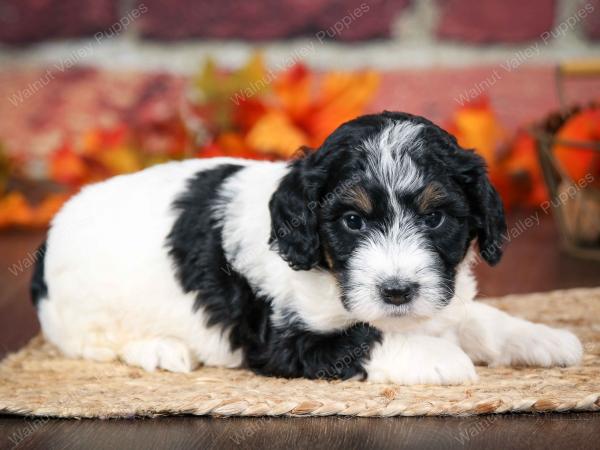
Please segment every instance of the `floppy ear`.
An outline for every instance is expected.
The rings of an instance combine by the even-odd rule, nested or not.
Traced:
[[[269,203],[271,218],[271,232],[269,243],[274,250],[295,270],[308,270],[316,266],[320,261],[320,241],[318,233],[318,221],[316,211],[318,186],[315,179],[311,176],[310,155],[291,163],[289,172],[282,179],[277,190],[273,194]]]
[[[474,235],[477,236],[479,249],[481,256],[489,265],[494,265],[500,261],[503,253],[502,249],[506,227],[503,204],[499,195],[491,184],[487,174],[487,168],[484,159],[471,150],[465,150],[459,149],[458,161],[460,165],[458,168],[465,191],[468,197],[471,211],[471,221]]]

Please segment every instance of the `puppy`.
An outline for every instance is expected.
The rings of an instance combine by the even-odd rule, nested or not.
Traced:
[[[357,118],[338,127],[317,150],[289,163],[220,158],[168,163],[87,187],[64,206],[54,219],[32,280],[32,295],[44,335],[66,355],[101,361],[119,359],[147,370],[191,371],[200,363],[213,366],[246,367],[262,375],[334,379],[360,378],[377,382],[455,384],[477,380],[474,364],[558,366],[577,365],[583,353],[579,340],[569,332],[521,320],[474,300],[476,288],[470,267],[479,257],[491,265],[500,261],[505,224],[501,200],[487,178],[484,160],[473,152],[461,149],[454,138],[425,118],[402,113],[387,112]]]

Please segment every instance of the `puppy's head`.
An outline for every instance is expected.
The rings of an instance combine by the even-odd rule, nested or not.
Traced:
[[[472,240],[477,239],[481,256],[490,264],[496,264],[501,257],[502,234],[506,228],[501,200],[487,178],[485,162],[472,151],[461,149],[453,137],[426,119],[406,114],[386,112],[382,114],[363,116],[344,124],[331,134],[317,151],[291,163],[291,170],[282,180],[270,203],[272,226],[271,245],[294,270],[318,269],[331,271],[339,283],[343,304],[358,320],[371,321],[397,316],[429,317],[453,298],[457,267],[466,255]]]

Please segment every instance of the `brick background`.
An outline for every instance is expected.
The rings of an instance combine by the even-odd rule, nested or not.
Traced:
[[[173,41],[198,38],[239,39],[259,41],[315,35],[319,30],[327,31],[337,23],[340,27],[333,37],[337,40],[352,41],[392,37],[393,24],[406,12],[409,5],[416,6],[416,0],[186,0],[0,0],[0,42],[19,44],[57,38],[88,36],[108,28],[131,10],[143,3],[148,10],[130,28],[144,38]],[[448,39],[466,43],[523,43],[536,39],[555,25],[559,0],[434,0],[440,19],[435,33],[439,39]],[[580,5],[591,4],[595,10],[585,18],[583,36],[600,40],[600,0],[582,0]],[[360,18],[353,12],[362,7]]]
[[[389,36],[391,22],[402,10],[410,0],[263,0],[258,2],[243,0],[202,1],[192,0],[179,0],[171,2],[160,0],[142,0],[149,10],[140,21],[140,32],[147,37],[170,40],[185,39],[193,37],[216,38],[234,38],[252,40],[262,40],[291,37],[302,35],[313,35],[319,31],[326,31],[337,23],[340,31],[336,33],[332,32],[337,40],[351,40],[366,39]],[[363,9],[358,14],[354,11],[361,9],[361,4]]]
[[[481,0],[477,1],[469,0],[440,0],[441,18],[438,30],[438,37],[476,43],[501,42],[520,42],[538,39],[543,32],[548,31],[553,27],[555,12],[555,0]]]
[[[596,40],[600,40],[600,0],[589,0],[589,4],[593,7],[593,11],[589,15],[585,17],[584,22],[584,31],[586,36],[591,39]]]
[[[12,44],[20,44],[47,39],[91,35],[98,31],[105,30],[115,23],[119,17],[116,0],[0,0],[0,41]]]

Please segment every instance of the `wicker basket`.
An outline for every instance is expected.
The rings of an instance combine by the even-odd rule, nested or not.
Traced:
[[[582,108],[576,107],[567,110],[565,103],[564,82],[567,77],[578,76],[600,76],[600,60],[562,64],[557,68],[556,81],[558,95],[562,110],[549,116],[543,124],[534,127],[533,132],[537,140],[538,155],[551,200],[541,208],[551,209],[560,231],[562,248],[573,256],[590,259],[600,260],[600,190],[592,184],[593,178],[588,177],[577,181],[570,177],[555,156],[554,151],[557,145],[564,145],[577,149],[600,152],[600,142],[575,142],[556,139],[555,134],[565,121]]]

